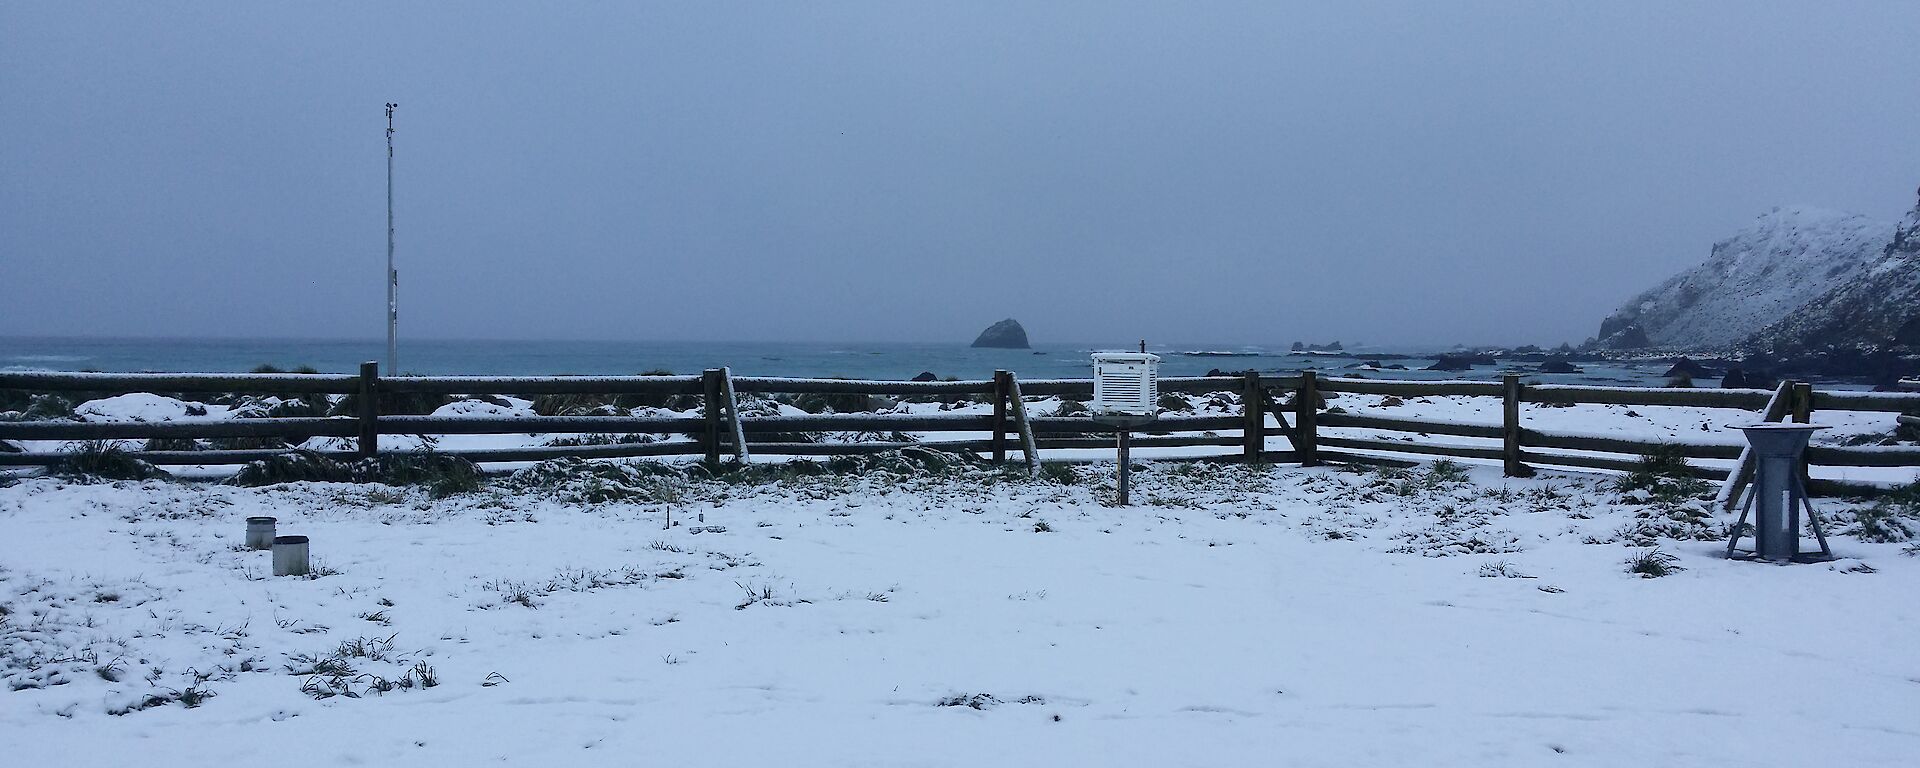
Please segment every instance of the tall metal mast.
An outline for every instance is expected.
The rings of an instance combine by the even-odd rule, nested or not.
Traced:
[[[397,375],[397,272],[394,261],[393,170],[393,118],[397,103],[385,103],[387,123],[386,134],[388,151],[387,166],[387,208],[388,230],[387,269],[387,350],[386,362],[388,375]]]

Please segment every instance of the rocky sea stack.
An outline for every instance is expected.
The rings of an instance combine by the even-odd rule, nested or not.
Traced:
[[[1009,318],[998,322],[989,327],[978,336],[971,346],[977,348],[1030,349],[1030,344],[1025,330],[1017,320]]]

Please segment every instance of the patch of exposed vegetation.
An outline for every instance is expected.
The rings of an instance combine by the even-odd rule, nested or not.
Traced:
[[[637,503],[678,503],[684,497],[688,479],[685,471],[673,465],[651,462],[617,461],[589,461],[571,457],[542,462],[513,474],[502,484],[510,489],[543,495],[565,502],[579,504]]]
[[[169,478],[170,474],[135,456],[115,441],[96,440],[84,442],[68,450],[51,468],[53,473],[67,477],[85,480],[141,480]]]
[[[1911,541],[1915,538],[1920,521],[1920,481],[1916,481],[1875,500],[1869,507],[1853,510],[1853,521],[1843,532],[1867,542],[1890,543]]]
[[[440,684],[436,670],[424,661],[415,661],[394,646],[395,635],[382,638],[362,637],[340,643],[323,652],[290,655],[286,668],[289,674],[305,678],[299,690],[316,699],[339,697],[354,698],[391,692],[435,687]]]
[[[376,458],[340,461],[314,451],[296,450],[247,464],[227,482],[231,485],[253,487],[294,482],[378,483],[395,486],[423,486],[435,499],[475,491],[484,486],[484,479],[477,466],[467,459],[429,451],[384,455]]]
[[[1643,578],[1658,578],[1678,573],[1687,570],[1679,564],[1679,558],[1656,547],[1635,554],[1626,561],[1627,571]]]
[[[1617,540],[1637,546],[1650,547],[1662,539],[1683,540],[1721,540],[1728,532],[1715,522],[1711,505],[1706,498],[1712,485],[1695,475],[1680,446],[1663,445],[1641,458],[1633,470],[1616,481],[1615,488],[1620,494],[1619,503],[1638,506],[1634,520],[1617,531]]]
[[[1661,445],[1641,458],[1635,468],[1617,481],[1616,488],[1631,500],[1650,500],[1658,502],[1680,502],[1699,497],[1710,489],[1710,484],[1695,475],[1693,466],[1686,460],[1683,447],[1675,445]]]

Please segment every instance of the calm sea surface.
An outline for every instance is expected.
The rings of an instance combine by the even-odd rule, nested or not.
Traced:
[[[853,343],[407,340],[402,345],[400,370],[431,375],[635,374],[659,369],[688,375],[710,367],[730,366],[737,375],[906,379],[927,370],[941,377],[986,378],[996,369],[1012,370],[1023,378],[1083,378],[1090,375],[1089,353],[1097,349],[1125,349],[1125,344],[1040,344],[1032,350],[973,349],[962,343]],[[324,372],[353,373],[360,362],[384,358],[384,340],[128,338],[0,338],[0,370],[241,372],[266,363],[288,369],[306,364]],[[1351,373],[1380,378],[1434,379],[1495,378],[1499,368],[1484,365],[1471,372],[1419,372],[1432,358],[1392,360],[1415,371],[1343,371],[1372,354],[1423,354],[1417,350],[1379,349],[1350,352],[1347,356],[1288,354],[1285,350],[1196,344],[1149,345],[1163,357],[1163,376],[1202,375],[1213,369],[1281,374],[1311,368],[1330,373]],[[1665,364],[1628,365],[1608,363],[1585,365],[1581,374],[1531,376],[1540,381],[1618,384],[1659,384]]]

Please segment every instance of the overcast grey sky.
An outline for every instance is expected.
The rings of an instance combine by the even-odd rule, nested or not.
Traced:
[[[964,341],[999,317],[1018,316],[1038,342],[1128,337],[1252,344],[1337,339],[1376,342],[1577,343],[1629,295],[1707,256],[1710,246],[1776,204],[1804,204],[1896,219],[1920,187],[1920,2],[1849,2],[903,3],[340,4],[8,3],[0,19],[0,335],[204,335],[374,337],[383,334],[384,101],[396,101],[403,335],[430,337]]]

